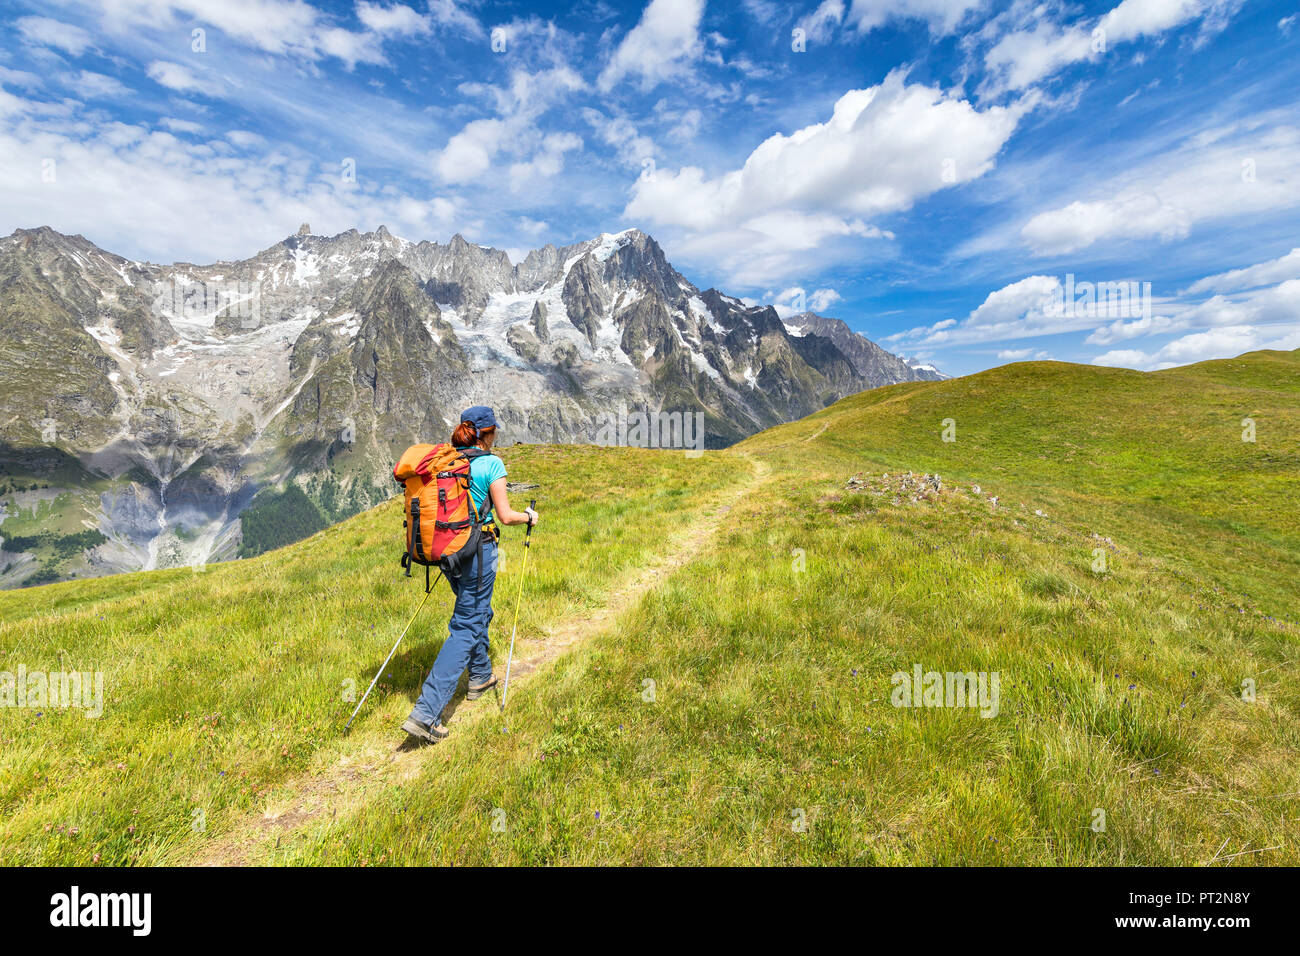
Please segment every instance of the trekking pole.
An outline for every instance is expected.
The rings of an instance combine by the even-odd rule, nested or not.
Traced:
[[[393,656],[401,642],[426,602],[431,592],[431,586],[427,584],[425,595],[390,651],[387,657],[349,719],[345,727],[345,733],[349,732],[352,723]]]
[[[512,632],[506,672],[500,707],[500,711],[504,712],[508,695],[509,680],[519,614],[522,601],[522,594],[524,579],[526,575],[527,558],[529,551],[530,539],[533,525],[530,521],[525,537],[524,545],[525,549],[524,558],[522,564],[515,617]],[[535,509],[536,499],[531,499],[529,509]]]

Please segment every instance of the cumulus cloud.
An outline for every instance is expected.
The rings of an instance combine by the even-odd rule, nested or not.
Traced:
[[[651,0],[638,23],[622,40],[599,75],[597,85],[601,91],[608,92],[625,77],[636,77],[644,90],[681,74],[703,51],[699,30],[705,0]]]
[[[1073,252],[1104,239],[1120,240],[1139,238],[1156,238],[1166,241],[1185,237],[1189,232],[1192,219],[1192,212],[1175,200],[1163,199],[1158,194],[1141,192],[1085,202],[1076,200],[1060,208],[1035,215],[1022,227],[1021,236],[1041,255]]]
[[[1300,207],[1300,128],[1282,125],[1262,131],[1239,131],[1225,137],[1224,131],[1214,131],[1219,140],[1210,145],[1197,136],[1114,179],[1097,185],[1093,195],[1032,216],[1021,229],[1021,237],[1039,256],[1074,252],[1100,242],[1139,239],[1171,240],[1186,237],[1198,223],[1256,214],[1273,214]]]
[[[830,119],[787,134],[776,133],[757,147],[739,168],[712,177],[699,167],[657,170],[636,181],[623,218],[679,229],[686,233],[680,246],[717,258],[762,257],[767,273],[748,267],[746,275],[762,274],[766,280],[788,274],[788,266],[769,254],[784,241],[792,251],[838,237],[884,237],[890,234],[867,219],[906,210],[919,200],[951,185],[976,179],[993,166],[998,152],[1014,130],[1028,104],[977,110],[968,102],[922,84],[908,84],[898,70],[876,87],[846,92],[835,105]]]
[[[1110,351],[1096,357],[1094,363],[1142,368],[1161,368],[1205,359],[1226,357],[1257,348],[1296,348],[1300,340],[1300,249],[1292,253],[1244,268],[1209,276],[1192,284],[1180,297],[1164,303],[1169,314],[1103,325],[1086,338],[1085,344],[1105,345],[1127,340],[1183,332],[1188,333],[1155,349],[1123,349]],[[1208,298],[1195,299],[1195,295],[1213,292]]]
[[[988,295],[983,303],[962,320],[946,319],[928,326],[917,327],[886,337],[885,342],[909,347],[944,346],[1003,341],[1075,331],[1096,326],[1096,317],[1084,311],[1061,310],[1062,286],[1058,277],[1033,275],[1010,284]]]
[[[814,291],[808,300],[813,311],[819,312],[823,312],[836,302],[843,300],[839,293],[832,289],[826,288],[821,288]]]
[[[1175,331],[1186,328],[1186,321],[1169,315],[1154,315],[1130,320],[1118,319],[1114,322],[1096,329],[1085,339],[1085,344],[1107,345],[1122,341]]]

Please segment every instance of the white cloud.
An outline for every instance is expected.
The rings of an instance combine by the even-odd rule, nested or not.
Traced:
[[[1116,350],[1105,353],[1094,358],[1092,364],[1105,366],[1135,368],[1140,369],[1148,367],[1149,356],[1140,350],[1133,350]]]
[[[704,8],[704,0],[651,0],[638,23],[623,39],[598,77],[597,86],[606,93],[625,77],[634,76],[639,78],[642,89],[648,89],[664,81],[680,75],[704,51],[698,31]]]
[[[548,134],[543,137],[541,146],[529,159],[512,164],[509,172],[511,189],[517,192],[527,187],[538,179],[547,179],[555,176],[563,170],[565,153],[581,149],[583,144],[582,139],[575,134],[566,132]]]
[[[64,79],[67,84],[74,89],[78,96],[88,98],[122,98],[130,96],[131,91],[116,78],[90,71],[83,70],[76,74],[69,74]]]
[[[173,132],[192,134],[198,134],[204,132],[204,127],[200,124],[196,122],[169,117],[165,117],[160,120],[160,125]]]
[[[184,93],[197,92],[212,96],[220,95],[224,89],[218,80],[198,76],[188,67],[174,62],[158,60],[148,64],[147,75],[162,86]]]
[[[674,123],[667,133],[668,138],[673,141],[681,143],[688,143],[695,139],[703,120],[703,113],[698,109],[693,108],[681,111],[659,111],[660,118]]]
[[[1230,292],[1256,288],[1267,284],[1283,282],[1288,279],[1300,278],[1300,246],[1281,257],[1247,267],[1228,271],[1200,279],[1188,287],[1187,292],[1193,294],[1212,292]]]
[[[720,225],[716,228],[685,235],[670,242],[673,254],[682,260],[708,264],[723,271],[730,286],[752,288],[794,275],[814,274],[836,258],[849,259],[853,250],[837,250],[837,246],[845,241],[869,239],[890,240],[895,238],[893,233],[865,223],[860,219],[846,220],[831,214],[774,212],[747,220],[739,225]]]
[[[579,114],[605,144],[613,147],[620,161],[625,165],[636,169],[651,168],[657,151],[654,141],[649,137],[641,134],[637,126],[626,116],[609,116],[594,108],[584,107]]]
[[[455,0],[428,0],[427,7],[430,15],[435,22],[442,26],[457,29],[473,37],[481,37],[485,35],[485,31],[479,21],[471,14],[461,8]]]
[[[1187,236],[1199,222],[1240,218],[1246,215],[1269,215],[1300,207],[1300,130],[1294,127],[1281,126],[1230,136],[1215,130],[1216,142],[1211,146],[1197,136],[1108,182],[1099,185],[1092,196],[1032,216],[1021,229],[1021,238],[1039,255],[1070,253],[1101,242],[1134,239],[1172,240]]]
[[[936,34],[952,33],[967,14],[984,6],[987,0],[853,0],[846,21],[859,31],[865,33],[892,20],[924,20]]]
[[[468,124],[450,139],[447,145],[435,158],[435,170],[443,181],[451,183],[463,183],[473,181],[486,172],[505,138],[505,123],[497,119],[479,119]]]
[[[1099,60],[1110,54],[1115,45],[1155,37],[1201,18],[1203,30],[1219,29],[1240,4],[1240,0],[1124,0],[1100,18],[1081,20],[1069,25],[1061,25],[1045,18],[1047,8],[1036,7],[1020,27],[1003,35],[985,52],[984,63],[990,75],[981,88],[982,95],[993,95],[1007,90],[1022,89],[1045,79],[1068,65],[1086,60]]]
[[[428,34],[431,30],[429,18],[421,15],[409,7],[400,4],[386,6],[361,0],[357,3],[356,10],[358,18],[369,30],[384,36],[412,36]]]
[[[35,16],[26,16],[18,19],[15,24],[24,41],[33,45],[54,48],[73,55],[80,55],[93,46],[92,36],[85,29],[50,18]]]
[[[808,126],[789,135],[776,133],[753,150],[742,167],[711,178],[699,167],[685,167],[673,173],[664,170],[638,181],[625,216],[702,229],[771,212],[808,209],[833,211],[842,215],[876,215],[908,209],[916,200],[955,183],[973,180],[987,171],[1024,111],[1020,108],[995,107],[980,113],[967,102],[922,85],[906,85],[897,71],[877,87],[849,91],[838,100],[829,122]]]
[[[1185,321],[1166,315],[1154,315],[1130,320],[1118,319],[1109,325],[1095,329],[1085,340],[1085,344],[1107,345],[1122,341],[1180,330],[1187,327]]]
[[[1138,192],[1089,202],[1074,201],[1064,207],[1035,215],[1022,227],[1021,236],[1041,255],[1073,252],[1104,239],[1158,238],[1164,241],[1185,237],[1191,228],[1191,212],[1177,203],[1161,198],[1158,194]]]
[[[820,288],[808,294],[802,286],[794,286],[785,289],[778,293],[768,292],[762,298],[771,304],[780,317],[784,318],[807,311],[822,313],[835,303],[843,300],[837,291],[829,288]],[[758,304],[756,299],[752,304]]]
[[[541,116],[571,93],[585,87],[582,78],[564,65],[534,73],[522,69],[514,71],[507,87],[475,86],[472,91],[488,95],[495,101],[498,116],[471,121],[450,138],[446,146],[433,154],[433,170],[446,183],[467,183],[480,181],[501,153],[515,160],[509,167],[509,182],[514,187],[527,179],[557,175],[562,170],[564,153],[581,147],[582,141],[576,134],[559,132],[544,133],[538,124]]]
[[[740,262],[750,256],[752,263],[732,273],[764,283],[789,274],[796,258],[783,263],[779,252],[783,242],[792,253],[838,237],[882,237],[890,235],[864,218],[895,213],[948,186],[978,178],[993,166],[996,155],[1014,130],[1027,104],[977,111],[970,103],[925,85],[907,85],[897,70],[876,87],[846,92],[835,105],[831,119],[785,135],[777,133],[759,145],[739,168],[712,177],[700,168],[660,169],[637,180],[623,218],[683,230],[687,236],[675,246],[717,261]]]
[[[541,235],[549,229],[549,224],[545,221],[532,219],[525,216],[521,216],[516,221],[518,230],[528,235],[533,237]]]
[[[1062,292],[1060,279],[1051,276],[1035,275],[1014,282],[988,295],[983,303],[962,320],[947,319],[929,326],[917,327],[886,337],[884,341],[909,347],[942,346],[991,342],[1057,334],[1089,328],[1096,324],[1096,317],[1084,311],[1067,312],[1059,308]]]
[[[1146,370],[1160,369],[1215,359],[1234,357],[1245,352],[1264,349],[1293,350],[1300,347],[1300,321],[1288,327],[1229,326],[1185,335],[1150,353],[1139,350],[1115,350],[1095,357],[1091,363],[1098,365],[1127,367]]]
[[[236,146],[242,149],[251,149],[264,147],[268,144],[264,137],[247,130],[231,130],[226,135],[226,139]]]
[[[403,4],[386,5],[361,0],[354,9],[364,28],[358,32],[340,27],[334,18],[303,0],[116,0],[104,5],[86,4],[87,10],[100,14],[102,30],[111,33],[149,29],[173,29],[187,33],[192,27],[215,28],[240,44],[266,53],[297,56],[312,61],[334,56],[350,69],[358,63],[382,64],[386,62],[382,42],[429,33],[430,20],[440,25],[455,25],[469,32],[479,25],[451,0],[429,3],[429,17],[423,17]]]
[[[167,262],[179,259],[202,262],[243,257],[291,233],[302,221],[309,221],[320,234],[388,224],[396,233],[419,236],[482,232],[483,226],[454,195],[418,196],[340,183],[337,166],[280,147],[274,155],[235,153],[219,141],[190,141],[158,129],[122,123],[93,124],[82,108],[52,116],[44,104],[20,100],[0,130],[0,167],[10,171],[12,188],[0,192],[0,221],[23,226],[47,225],[68,234],[81,233],[113,252]],[[56,161],[56,181],[42,182],[40,156]]]
[[[1045,350],[1029,348],[1024,349],[1006,350],[1000,350],[997,354],[997,359],[1005,361],[1045,360],[1050,358],[1050,353]]]
[[[831,39],[835,30],[843,20],[845,12],[844,0],[824,0],[812,13],[798,22],[797,26],[805,31],[807,40],[814,43],[826,43]]]
[[[819,312],[823,312],[836,302],[842,301],[842,296],[833,289],[825,288],[814,290],[808,301],[813,311]]]

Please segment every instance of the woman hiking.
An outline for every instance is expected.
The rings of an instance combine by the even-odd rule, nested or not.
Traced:
[[[465,410],[449,441],[459,450],[478,449],[486,453],[470,458],[470,495],[485,527],[481,549],[458,574],[446,577],[456,598],[447,635],[414,707],[401,728],[413,737],[432,744],[447,737],[450,731],[441,723],[442,714],[467,667],[469,672],[467,699],[476,699],[498,683],[492,672],[488,633],[493,614],[491,602],[498,557],[496,523],[503,525],[536,524],[539,516],[532,507],[521,513],[510,506],[507,493],[507,473],[503,460],[490,452],[496,436],[497,422],[491,407],[475,406]]]

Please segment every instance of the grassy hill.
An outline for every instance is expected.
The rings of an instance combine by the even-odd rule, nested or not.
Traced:
[[[1300,353],[1263,353],[1152,374],[1045,362],[1018,364],[959,379],[875,389],[701,459],[667,451],[537,446],[504,449],[512,480],[537,483],[543,522],[535,534],[508,713],[500,718],[493,697],[457,706],[450,739],[432,749],[401,750],[398,729],[444,634],[450,593],[441,585],[349,737],[342,724],[420,597],[420,587],[397,576],[398,509],[391,502],[279,551],[202,570],[149,572],[0,593],[0,667],[104,672],[104,716],[57,709],[0,709],[0,856],[8,863],[953,863],[1296,864],[1300,795],[1300,516]],[[927,671],[998,674],[996,715],[970,707],[897,707],[894,676]],[[497,593],[493,653],[503,662],[518,580],[520,531],[509,531]]]

